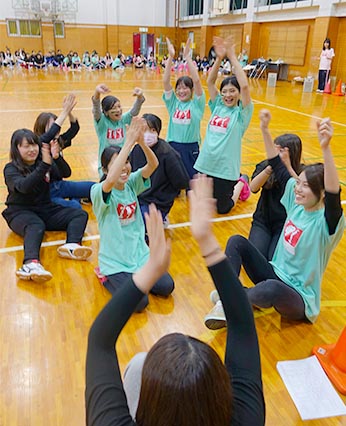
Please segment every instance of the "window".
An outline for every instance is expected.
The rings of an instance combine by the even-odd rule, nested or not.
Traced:
[[[189,16],[198,15],[202,15],[203,13],[203,0],[189,0],[188,9],[188,14]]]
[[[7,27],[9,36],[14,36],[35,37],[41,37],[41,26],[39,20],[7,20]]]
[[[247,8],[247,0],[231,0],[230,3],[230,11],[243,9]]]
[[[9,20],[7,21],[7,25],[8,35],[10,36],[14,36],[18,35],[17,22],[16,20]]]
[[[64,38],[64,22],[62,21],[55,21],[54,24],[54,32],[55,38]]]

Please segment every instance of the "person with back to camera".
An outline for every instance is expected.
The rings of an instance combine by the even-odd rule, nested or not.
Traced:
[[[137,196],[142,192],[150,187],[150,177],[159,164],[154,152],[145,144],[143,137],[145,126],[145,121],[135,116],[127,132],[124,147],[112,146],[106,148],[103,153],[101,159],[105,179],[101,182],[92,186],[91,191],[91,198],[95,215],[98,223],[100,235],[99,263],[100,273],[104,275],[103,285],[113,294],[118,291],[129,277],[144,265],[149,255],[149,250],[145,240],[145,230]],[[132,173],[128,155],[137,141],[145,155],[146,163],[143,167]],[[174,290],[174,283],[172,278],[168,273],[161,277],[152,289],[152,293],[161,296],[168,296]],[[137,307],[137,312],[141,311],[148,305],[148,297],[144,296]]]
[[[194,167],[198,171],[214,178],[214,196],[217,201],[217,213],[226,214],[233,208],[239,198],[245,201],[250,195],[250,190],[248,184],[248,176],[240,175],[241,155],[241,140],[250,122],[254,107],[250,95],[250,91],[247,78],[237,59],[233,37],[231,36],[224,40],[219,37],[214,37],[214,47],[216,59],[207,79],[207,83],[210,97],[209,104],[212,114],[208,124],[205,139],[199,156]],[[234,68],[234,76],[227,77],[222,81],[219,94],[216,84],[217,77],[221,62],[227,55]]]
[[[345,226],[345,222],[340,200],[340,186],[338,176],[330,146],[333,130],[330,119],[324,119],[317,122],[317,133],[325,164],[318,163],[305,166],[303,170],[296,179],[291,176],[277,153],[269,131],[270,114],[269,110],[261,110],[260,115],[260,124],[269,162],[284,192],[281,202],[286,209],[287,217],[273,256],[270,262],[245,238],[238,235],[229,238],[225,252],[231,262],[233,269],[238,276],[242,265],[255,286],[246,290],[248,298],[251,304],[260,308],[274,307],[281,316],[296,321],[315,322],[320,311],[321,281],[330,256],[342,237]],[[215,329],[226,325],[221,303],[217,302],[212,312],[206,316],[206,326]]]
[[[163,79],[164,92],[163,98],[169,114],[169,119],[167,135],[167,142],[180,154],[185,167],[190,178],[192,178],[196,172],[194,165],[199,153],[199,145],[201,140],[200,133],[200,126],[203,116],[205,108],[205,94],[196,68],[193,63],[190,53],[191,40],[189,38],[185,45],[183,56],[186,61],[189,72],[191,76],[182,76],[176,81],[175,90],[174,92],[170,81],[172,62],[175,55],[175,48],[167,37],[167,44],[169,55],[165,68]]]
[[[81,242],[88,218],[87,212],[73,208],[64,207],[51,202],[49,187],[50,175],[54,174],[53,161],[62,174],[66,165],[63,158],[59,156],[60,151],[58,142],[53,140],[55,136],[60,130],[62,124],[72,110],[76,103],[75,96],[71,94],[64,99],[63,110],[48,132],[44,134],[40,138],[28,129],[20,129],[14,132],[11,139],[11,162],[7,164],[4,169],[5,182],[8,189],[8,194],[6,202],[7,207],[2,214],[11,230],[24,238],[24,258],[23,265],[15,274],[21,279],[42,282],[52,279],[52,274],[44,269],[40,262],[40,249],[45,231],[67,231],[67,242],[57,249],[59,256],[76,260],[85,260],[91,255],[92,251],[91,247],[82,246]]]
[[[50,190],[51,200],[55,203],[67,207],[82,208],[81,201],[90,199],[90,192],[91,186],[96,182],[88,181],[72,181],[62,179],[65,177],[69,177],[71,173],[67,176],[62,176],[58,169],[56,169],[55,173],[51,175],[50,186]],[[68,130],[62,134],[59,132],[54,136],[53,141],[58,141],[60,149],[59,157],[62,157],[62,151],[66,148],[72,145],[72,139],[78,134],[80,127],[77,119],[70,111],[69,116],[70,126]],[[40,137],[43,134],[49,130],[57,118],[56,114],[49,112],[41,112],[37,118],[34,125],[34,133]],[[56,167],[54,161],[51,167]]]
[[[335,55],[334,50],[331,46],[331,42],[329,38],[324,39],[323,47],[321,53],[319,57],[320,61],[319,66],[318,83],[318,87],[317,92],[324,92],[325,86],[328,81],[330,73],[332,60]]]
[[[278,182],[272,169],[267,160],[264,160],[257,164],[250,183],[250,188],[253,193],[257,193],[261,188],[261,194],[256,206],[248,239],[268,260],[271,260],[286,219],[286,210],[280,201],[284,193],[284,189]],[[302,145],[301,140],[296,134],[283,134],[274,139],[274,144],[282,161],[292,177],[297,178],[301,171],[303,166],[301,163]]]
[[[123,146],[125,140],[126,130],[126,125],[130,124],[133,117],[138,115],[145,98],[141,89],[139,88],[135,88],[133,94],[136,98],[136,100],[130,111],[123,113],[120,100],[114,96],[110,95],[105,96],[100,103],[101,95],[110,93],[110,89],[105,84],[101,84],[96,87],[95,92],[92,98],[94,124],[97,134],[99,143],[98,156],[98,170],[100,178],[102,177],[101,156],[105,148],[111,145]]]
[[[153,114],[144,114],[142,118],[146,121],[146,126],[144,134],[144,141],[152,150],[156,156],[159,163],[157,168],[151,176],[151,187],[138,196],[139,201],[142,214],[144,219],[144,213],[148,211],[150,203],[154,203],[159,211],[161,212],[164,224],[168,223],[167,215],[172,207],[175,199],[181,190],[187,189],[189,185],[189,177],[179,154],[164,140],[159,137],[162,126],[161,118]],[[131,164],[134,171],[144,166],[146,162],[145,154],[139,145],[136,145],[131,152],[130,157]]]
[[[241,426],[262,426],[265,422],[265,405],[263,396],[259,348],[252,310],[240,282],[212,232],[211,220],[215,210],[215,201],[212,197],[212,179],[199,175],[191,183],[191,189],[189,193],[191,228],[216,287],[225,306],[228,325],[224,365],[214,349],[198,339],[179,333],[172,333],[164,336],[155,343],[146,356],[136,357],[130,362],[123,383],[121,378],[115,346],[121,332],[142,297],[150,291],[153,285],[168,268],[170,257],[170,244],[165,239],[161,215],[152,204],[146,217],[150,243],[150,255],[147,263],[128,280],[99,314],[89,331],[86,365],[86,388],[85,393],[87,426],[121,425],[162,426]],[[127,388],[124,392],[124,383]]]

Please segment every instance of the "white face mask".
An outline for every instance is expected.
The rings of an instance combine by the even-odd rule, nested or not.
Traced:
[[[147,131],[145,132],[144,133],[144,140],[147,146],[151,147],[156,144],[158,140],[158,136],[156,132]]]

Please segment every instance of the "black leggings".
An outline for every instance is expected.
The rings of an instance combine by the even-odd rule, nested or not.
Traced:
[[[229,238],[225,252],[228,257],[235,272],[239,276],[241,266],[243,266],[250,279],[256,286],[247,289],[248,298],[251,304],[263,308],[267,308],[274,307],[282,316],[291,320],[306,320],[305,313],[305,305],[303,300],[299,293],[282,281],[275,273],[270,263],[250,241],[239,235]]]
[[[35,212],[24,208],[13,214],[11,219],[8,223],[9,227],[16,233],[24,238],[24,263],[34,259],[40,260],[40,249],[45,231],[67,231],[66,243],[81,243],[86,225],[88,220],[88,215],[86,211],[68,207],[64,207],[53,203],[40,209]]]
[[[217,210],[217,214],[224,214],[229,213],[234,206],[234,202],[232,198],[234,190],[234,188],[238,181],[228,180],[216,177],[209,176],[213,178],[214,186],[213,195],[216,200]]]

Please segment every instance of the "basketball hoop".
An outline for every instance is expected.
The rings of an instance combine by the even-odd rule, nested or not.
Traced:
[[[51,12],[52,12],[52,6],[50,1],[44,0],[45,1],[40,1],[40,11],[42,15],[42,16],[47,18],[49,17]]]

